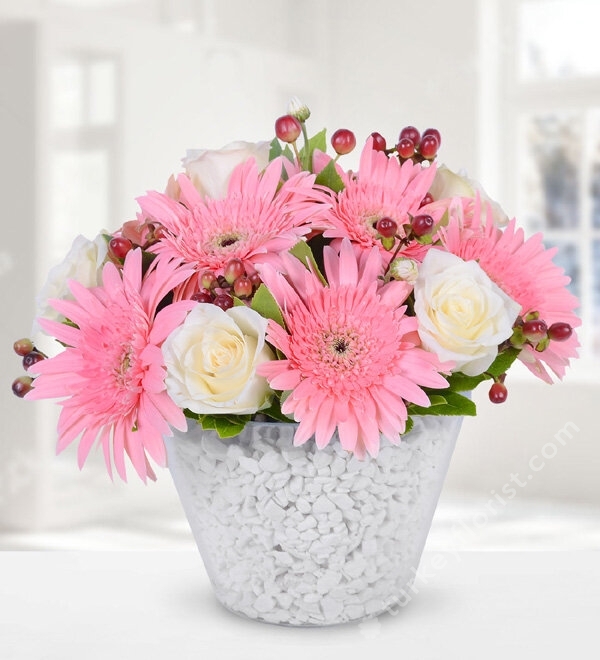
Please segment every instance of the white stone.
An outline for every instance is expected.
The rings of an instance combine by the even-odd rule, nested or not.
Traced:
[[[345,472],[346,466],[346,462],[343,458],[339,456],[335,456],[330,466],[331,476],[336,477],[340,475]]]
[[[342,578],[341,573],[335,571],[327,570],[322,576],[318,578],[317,583],[317,588],[319,592],[324,593],[328,592],[339,584]]]
[[[271,610],[275,607],[275,602],[274,598],[266,594],[260,594],[256,599],[254,603],[254,607],[257,612],[263,613],[267,612]]]
[[[258,475],[261,471],[257,460],[253,458],[244,456],[240,456],[238,460],[241,467],[255,475]]]
[[[264,510],[265,515],[273,521],[277,523],[282,521],[286,516],[286,511],[273,500],[269,500],[266,504]]]
[[[332,492],[327,497],[338,507],[343,511],[353,508],[354,504],[354,500],[347,494],[343,493]]]
[[[299,512],[305,514],[309,513],[312,509],[312,507],[310,503],[304,498],[299,498],[295,503],[297,508]]]
[[[359,555],[353,559],[347,562],[344,568],[344,572],[349,576],[353,578],[356,578],[363,574],[366,566],[366,561]]]
[[[344,606],[343,602],[334,599],[329,596],[324,596],[321,601],[321,606],[323,613],[328,621],[333,621],[337,620],[344,610]]]
[[[299,475],[294,475],[289,482],[289,489],[293,494],[298,495],[303,491],[304,485],[304,478]]]
[[[328,496],[324,495],[320,495],[314,502],[312,507],[313,513],[317,514],[322,513],[328,513],[335,510],[335,504],[330,500]]]

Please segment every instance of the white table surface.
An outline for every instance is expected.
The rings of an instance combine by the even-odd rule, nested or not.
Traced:
[[[394,658],[405,660],[519,660],[524,659],[564,660],[598,658],[600,602],[600,551],[495,552],[473,551],[454,553],[426,552],[415,584],[418,594],[395,614],[362,623],[317,629],[295,629],[254,622],[230,614],[215,601],[198,553],[183,551],[128,552],[0,552],[0,659],[5,660],[112,660],[145,658],[149,660],[225,659],[240,660],[318,660]]]

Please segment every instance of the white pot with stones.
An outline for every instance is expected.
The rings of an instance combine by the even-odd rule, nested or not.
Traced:
[[[462,418],[426,416],[414,418],[414,427],[397,447],[383,441],[378,457],[359,460],[344,450],[336,439],[320,451],[312,440],[300,447],[293,447],[294,424],[253,422],[248,424],[240,436],[222,441],[214,431],[204,431],[193,421],[187,431],[166,439],[169,467],[218,601],[231,611],[260,621],[299,626],[319,626],[343,623],[376,616],[404,602],[407,587],[414,578],[460,427]]]

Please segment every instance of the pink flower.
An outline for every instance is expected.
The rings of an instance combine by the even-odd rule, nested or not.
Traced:
[[[261,175],[254,160],[250,159],[236,168],[231,175],[227,196],[222,199],[203,198],[184,174],[177,179],[180,189],[179,203],[163,193],[151,192],[139,200],[142,210],[166,229],[165,235],[151,249],[162,256],[179,259],[193,266],[195,273],[176,294],[176,298],[189,297],[200,288],[199,279],[204,271],[209,270],[221,276],[226,265],[233,258],[241,259],[248,273],[255,273],[257,265],[268,262],[277,262],[279,253],[287,251],[312,229],[307,224],[312,216],[322,213],[329,198],[325,193],[312,187],[315,177],[304,172],[292,176],[281,185],[282,159],[275,159]]]
[[[376,222],[384,216],[389,217],[396,222],[402,235],[402,225],[410,222],[409,215],[418,215],[420,205],[434,178],[436,170],[434,165],[425,168],[408,160],[401,165],[397,159],[372,148],[372,138],[369,138],[362,152],[360,162],[358,175],[347,174],[343,176],[345,187],[339,194],[332,208],[325,216],[327,228],[323,236],[338,239],[346,237],[363,250],[369,250],[376,244],[384,256],[391,257],[391,252],[384,249],[377,237]],[[402,251],[402,255],[420,260],[429,248],[416,244]],[[430,211],[436,222],[442,217],[443,209]]]
[[[285,414],[292,414],[299,425],[295,437],[295,444],[302,444],[314,435],[317,446],[321,448],[328,444],[337,428],[342,446],[362,457],[367,450],[373,456],[379,452],[380,433],[396,444],[407,420],[407,401],[423,406],[429,406],[429,399],[421,387],[443,388],[448,384],[438,371],[446,369],[435,356],[418,347],[417,320],[405,315],[404,301],[407,290],[404,282],[393,282],[380,286],[377,279],[382,272],[382,258],[375,247],[358,259],[348,239],[342,241],[339,257],[331,246],[324,249],[324,260],[328,286],[298,260],[288,255],[283,258],[286,276],[268,265],[261,268],[261,276],[283,311],[286,329],[271,321],[268,328],[268,340],[285,355],[283,359],[260,365],[257,373],[266,376],[273,389],[291,391],[281,408]]]
[[[122,272],[112,263],[106,263],[103,272],[103,286],[89,289],[74,281],[69,282],[74,300],[54,299],[51,304],[77,327],[41,318],[40,323],[44,329],[66,345],[66,349],[56,357],[37,363],[31,371],[39,374],[27,399],[62,398],[58,430],[58,453],[79,437],[78,464],[81,469],[95,441],[102,445],[107,468],[112,477],[111,451],[118,474],[126,481],[124,454],[128,455],[141,479],[155,478],[146,453],[160,466],[167,464],[162,435],[171,435],[169,424],[180,430],[187,429],[184,414],[167,395],[164,380],[166,375],[160,346],[172,330],[181,323],[195,303],[186,301],[169,305],[157,313],[157,307],[167,293],[189,276],[189,270],[165,259],[156,260],[142,279],[142,251],[136,248],[127,255]]]
[[[465,210],[460,200],[450,209],[450,223],[439,233],[445,249],[467,261],[474,259],[487,274],[506,294],[520,305],[520,316],[536,311],[548,326],[556,322],[565,322],[576,328],[582,323],[574,311],[578,306],[578,299],[565,288],[570,280],[552,260],[558,248],[545,249],[542,242],[542,235],[537,233],[525,241],[523,229],[517,229],[515,219],[511,220],[504,231],[498,228],[493,222],[491,209],[484,210],[478,198],[465,219]],[[538,352],[526,344],[519,357],[522,362],[536,375],[548,383],[552,383],[552,378],[544,364],[559,378],[563,377],[571,358],[576,357],[579,344],[575,332],[566,342],[552,341],[544,351]],[[486,212],[491,221],[485,222]]]

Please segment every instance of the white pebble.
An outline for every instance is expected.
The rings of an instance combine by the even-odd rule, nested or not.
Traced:
[[[287,467],[287,461],[278,453],[274,452],[264,453],[264,456],[260,459],[259,464],[261,469],[272,473],[279,472],[283,470]]]
[[[342,613],[344,609],[344,603],[340,601],[334,599],[329,596],[324,596],[321,601],[322,610],[326,618],[330,620],[336,620]]]
[[[307,499],[303,498],[299,498],[296,502],[296,506],[299,512],[303,514],[311,513],[312,507],[310,503]]]
[[[347,562],[344,568],[344,572],[350,577],[355,578],[363,574],[366,566],[366,561],[360,556],[358,556],[353,559]]]
[[[243,469],[248,471],[257,476],[261,471],[257,460],[256,459],[244,456],[240,456],[238,460],[240,465]]]
[[[315,501],[312,508],[314,514],[324,513],[328,513],[335,510],[335,504],[330,500],[328,496],[324,495],[320,495]]]
[[[271,610],[275,607],[275,600],[270,596],[266,594],[262,594],[258,596],[254,603],[254,607],[257,612],[263,613],[267,612]]]
[[[331,501],[338,507],[344,511],[353,508],[354,504],[354,500],[348,495],[344,493],[330,493],[328,496]]]
[[[289,482],[289,488],[292,494],[299,495],[303,491],[304,485],[304,478],[299,475],[294,475]]]
[[[286,511],[273,500],[269,500],[265,506],[264,511],[265,515],[269,518],[274,522],[281,522],[286,516]]]

